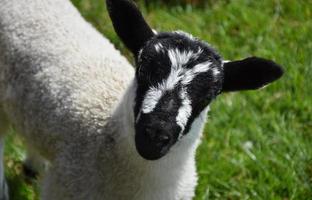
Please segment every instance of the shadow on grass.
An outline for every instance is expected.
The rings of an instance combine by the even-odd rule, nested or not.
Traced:
[[[8,168],[6,176],[9,189],[9,192],[10,200],[37,200],[38,198],[36,194],[38,194],[37,181],[28,179],[23,175],[22,167],[22,163],[19,161],[15,161],[11,160],[7,162],[7,168]]]

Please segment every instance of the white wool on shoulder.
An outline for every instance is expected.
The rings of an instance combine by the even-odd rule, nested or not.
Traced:
[[[99,130],[83,130],[82,126],[97,124],[98,128],[104,125],[127,86],[134,75],[132,67],[113,45],[84,20],[68,0],[1,0],[0,5],[0,95],[4,109],[19,130],[30,137],[33,144],[43,150],[43,153],[53,157],[56,151],[58,141],[69,142],[72,137],[80,137],[86,134],[98,134]]]

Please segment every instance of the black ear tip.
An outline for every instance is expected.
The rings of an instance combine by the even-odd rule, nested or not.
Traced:
[[[275,64],[274,69],[274,73],[275,79],[278,79],[282,77],[284,73],[284,69],[280,66],[281,65]]]
[[[276,63],[271,60],[264,59],[264,58],[253,57],[251,58],[254,62],[256,60],[258,64],[258,66],[267,66],[265,74],[269,75],[268,76],[268,82],[272,82],[280,78],[281,78],[284,73],[283,67]]]
[[[111,6],[111,1],[109,0],[104,1],[106,2],[106,5],[109,10]]]
[[[115,5],[116,6],[127,6],[131,5],[132,6],[136,6],[136,5],[133,1],[129,0],[106,0],[106,4],[109,9],[110,7]]]
[[[114,0],[106,0],[106,5],[108,10],[110,10],[112,6],[112,1]]]

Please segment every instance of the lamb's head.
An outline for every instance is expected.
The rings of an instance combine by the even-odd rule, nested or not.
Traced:
[[[179,31],[167,33],[156,33],[150,28],[133,2],[129,0],[107,0],[107,5],[115,30],[126,46],[131,50],[135,57],[137,67],[135,80],[136,84],[135,105],[133,109],[135,120],[135,142],[138,153],[144,158],[150,160],[156,160],[162,157],[168,153],[171,147],[189,133],[194,121],[216,96],[222,92],[235,91],[250,89],[257,89],[277,79],[282,75],[283,71],[278,65],[271,61],[260,58],[253,57],[238,61],[224,62],[219,54],[208,44],[186,33]]]

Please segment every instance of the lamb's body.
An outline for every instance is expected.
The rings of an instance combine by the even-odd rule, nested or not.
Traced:
[[[134,144],[133,116],[132,108],[135,83],[130,84],[135,72],[130,64],[120,54],[107,39],[103,38],[97,31],[84,21],[76,9],[66,0],[1,0],[0,5],[0,106],[3,110],[0,119],[5,118],[16,127],[17,131],[25,137],[27,142],[42,155],[51,162],[51,167],[45,179],[42,193],[43,199],[90,199],[94,200],[125,199],[147,199],[151,200],[168,199],[172,200],[189,199],[193,197],[196,183],[195,152],[204,120],[206,115],[206,111],[197,119],[191,132],[180,144],[176,145],[166,157],[157,161],[146,161],[137,154]],[[117,105],[129,84],[130,86],[121,103]],[[1,126],[6,121],[2,119]]]

